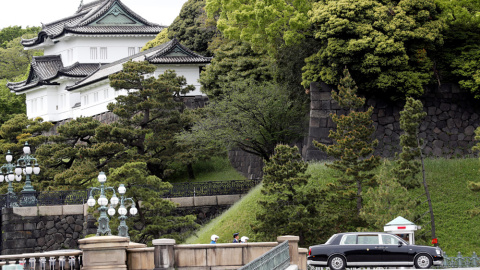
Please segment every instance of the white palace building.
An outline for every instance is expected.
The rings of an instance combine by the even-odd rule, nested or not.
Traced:
[[[44,49],[44,56],[33,57],[28,77],[25,81],[7,83],[8,88],[17,95],[26,94],[27,114],[29,118],[41,117],[45,121],[55,122],[80,117],[94,116],[106,112],[108,103],[115,102],[115,97],[127,91],[115,91],[109,84],[108,76],[121,71],[126,61],[147,61],[157,66],[154,77],[169,69],[175,70],[178,75],[183,75],[189,84],[194,85],[196,89],[187,96],[202,95],[198,81],[201,68],[210,63],[211,58],[198,55],[179,43],[176,39],[142,52],[139,51],[146,43],[154,38],[165,27],[147,21],[135,13],[119,0],[98,0],[86,4],[82,3],[76,12],[71,16],[44,25],[36,38],[21,41],[25,49]]]

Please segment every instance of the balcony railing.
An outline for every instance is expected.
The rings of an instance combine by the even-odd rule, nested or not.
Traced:
[[[56,251],[39,253],[29,253],[14,255],[0,255],[0,265],[22,265],[21,269],[30,270],[72,270],[81,269],[82,261],[82,256],[83,252],[80,250],[60,250]]]

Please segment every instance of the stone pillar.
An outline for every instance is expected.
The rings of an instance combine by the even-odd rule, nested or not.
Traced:
[[[277,237],[277,242],[282,243],[288,240],[289,244],[289,248],[290,262],[291,265],[298,265],[299,259],[299,253],[298,248],[299,236],[294,236],[289,235],[285,236],[281,236]]]
[[[127,270],[126,260],[127,258],[127,253],[126,251],[129,245],[129,239],[125,237],[113,236],[98,236],[79,240],[80,249],[83,251],[83,266],[82,270]]]
[[[151,242],[154,246],[154,264],[155,266],[154,270],[173,270],[175,266],[175,254],[174,247],[175,243],[176,243],[174,239],[155,239]]]

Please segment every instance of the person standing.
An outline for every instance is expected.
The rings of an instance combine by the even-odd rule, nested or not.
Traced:
[[[219,239],[219,236],[218,236],[214,234],[214,235],[211,236],[211,240],[210,244],[216,244],[218,239]]]
[[[239,242],[243,243],[247,243],[247,240],[250,239],[246,236],[242,236],[241,239],[241,241]]]
[[[239,238],[239,233],[234,233],[233,236],[234,240],[233,238],[233,243],[240,243]]]

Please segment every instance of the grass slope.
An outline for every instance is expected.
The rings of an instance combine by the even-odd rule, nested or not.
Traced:
[[[480,252],[480,216],[471,217],[467,211],[480,205],[480,193],[471,192],[467,187],[467,181],[480,181],[479,164],[479,159],[469,158],[471,159],[454,159],[450,160],[440,159],[426,159],[426,175],[433,203],[436,225],[436,230],[440,245],[449,256],[456,256],[457,252],[461,252],[463,256],[471,256],[473,251]],[[211,234],[216,234],[220,236],[219,243],[230,243],[234,232],[239,232],[241,236],[245,235],[249,237],[251,241],[255,241],[251,228],[258,208],[256,202],[261,195],[259,186],[252,191],[224,213],[199,230],[197,235],[186,240],[187,243],[209,243]],[[314,163],[309,166],[309,172],[315,180],[309,184],[322,185],[333,180],[333,171],[327,168],[321,163]],[[383,231],[383,228],[377,229]]]

